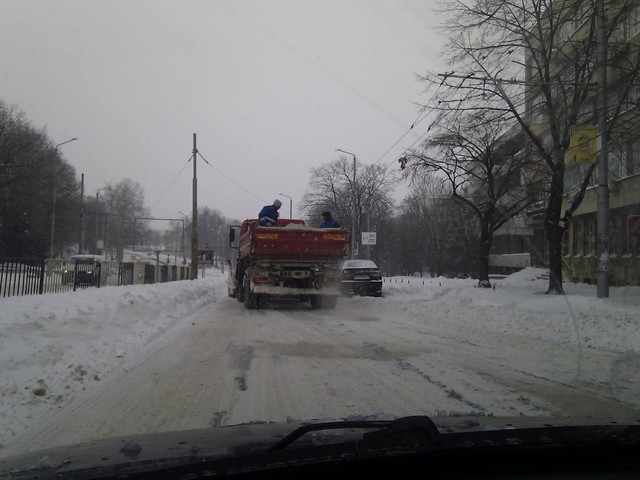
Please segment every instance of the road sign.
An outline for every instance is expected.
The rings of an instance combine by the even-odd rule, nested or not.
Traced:
[[[590,163],[596,162],[598,159],[597,153],[598,149],[598,128],[595,126],[571,126],[570,149],[571,158],[574,162],[579,163],[583,162]]]
[[[376,232],[362,232],[362,245],[376,245]]]

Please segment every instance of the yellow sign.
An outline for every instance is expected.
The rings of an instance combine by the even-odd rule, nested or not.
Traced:
[[[577,163],[584,162],[591,163],[597,161],[598,143],[598,128],[595,126],[571,126],[570,151],[571,159]]]

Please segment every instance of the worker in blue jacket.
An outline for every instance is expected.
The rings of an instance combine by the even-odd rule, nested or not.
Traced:
[[[341,226],[339,222],[332,218],[332,216],[330,212],[326,211],[322,213],[323,221],[320,225],[320,228],[340,228]]]
[[[259,222],[257,223],[261,226],[275,226],[279,215],[278,211],[283,203],[277,198],[272,205],[267,205],[263,207],[258,216]]]

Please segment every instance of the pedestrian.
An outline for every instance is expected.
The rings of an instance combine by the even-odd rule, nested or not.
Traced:
[[[330,212],[326,211],[322,213],[323,221],[320,225],[320,228],[340,228],[341,226],[339,222],[332,218],[332,216]]]
[[[259,222],[257,223],[261,226],[275,226],[279,215],[278,211],[283,203],[279,199],[275,199],[272,205],[267,205],[263,207],[258,216]]]

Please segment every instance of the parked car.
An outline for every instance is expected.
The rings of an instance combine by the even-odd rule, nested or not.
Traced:
[[[80,287],[99,286],[101,263],[104,259],[104,257],[100,255],[78,254],[69,258],[75,262],[72,270],[63,272],[69,280],[67,283],[73,284],[75,277],[75,285]]]
[[[375,296],[378,297],[382,296],[382,277],[378,267],[372,260],[346,260],[340,264],[341,276],[341,290],[346,296],[359,295]]]

